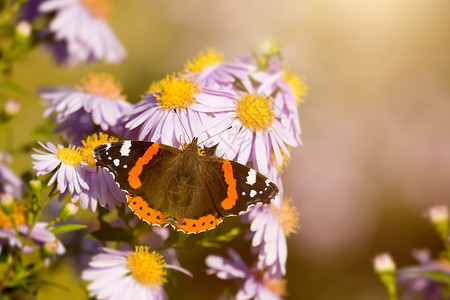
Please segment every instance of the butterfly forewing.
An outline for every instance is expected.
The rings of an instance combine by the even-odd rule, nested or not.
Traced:
[[[278,194],[279,190],[275,183],[263,175],[253,169],[239,163],[215,157],[210,157],[206,156],[201,158],[204,166],[203,177],[205,182],[205,186],[209,191],[215,203],[216,208],[222,216],[237,215],[247,211],[250,206],[260,203],[268,204]]]

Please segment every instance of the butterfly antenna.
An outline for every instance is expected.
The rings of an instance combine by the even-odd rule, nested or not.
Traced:
[[[192,138],[190,137],[188,132],[184,126],[182,121],[181,120],[180,116],[178,115],[178,111],[175,109],[174,108],[175,113],[179,120],[181,125],[187,136],[190,141],[192,141]]]
[[[198,143],[198,145],[199,145],[216,136],[221,134],[226,131],[232,128],[232,126],[229,126],[229,127],[213,135]]]

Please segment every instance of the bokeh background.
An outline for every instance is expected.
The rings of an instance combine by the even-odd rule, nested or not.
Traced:
[[[441,246],[423,212],[430,204],[450,202],[450,3],[445,0],[385,0],[371,1],[349,0],[217,1],[115,0],[112,27],[128,51],[128,59],[120,66],[97,65],[73,68],[56,67],[43,49],[37,49],[22,62],[15,65],[12,79],[23,85],[33,95],[19,97],[23,109],[13,125],[15,146],[25,142],[34,128],[42,123],[43,106],[35,95],[36,87],[44,85],[72,85],[89,72],[108,71],[122,80],[129,100],[136,102],[151,82],[181,69],[187,59],[206,47],[212,47],[224,52],[227,59],[250,54],[251,49],[260,49],[261,43],[269,38],[279,41],[282,47],[284,66],[305,78],[310,90],[305,102],[300,107],[303,147],[293,150],[291,162],[284,175],[285,193],[293,198],[300,212],[301,231],[289,240],[288,277],[288,299],[384,299],[384,292],[372,270],[372,256],[383,251],[391,252],[399,266],[415,263],[410,256],[411,249],[429,247],[435,254]],[[206,286],[201,280],[184,279],[178,283],[184,298],[213,299],[221,287]],[[58,265],[60,281],[74,281],[72,294],[49,289],[45,294],[73,299],[86,297],[72,273],[73,266],[69,263]],[[31,167],[30,158],[24,155],[16,158],[12,167],[19,173]]]

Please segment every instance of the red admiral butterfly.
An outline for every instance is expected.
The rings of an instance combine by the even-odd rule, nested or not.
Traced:
[[[163,226],[172,225],[175,229],[188,233],[199,233],[216,227],[227,216],[240,214],[246,211],[249,207],[258,203],[269,203],[278,193],[278,187],[269,179],[251,168],[233,161],[213,156],[200,156],[197,141],[199,139],[195,138],[184,150],[161,144],[144,141],[122,141],[103,144],[94,149],[94,157],[98,166],[105,168],[112,174],[119,187],[127,193],[128,205],[136,215],[149,224]]]

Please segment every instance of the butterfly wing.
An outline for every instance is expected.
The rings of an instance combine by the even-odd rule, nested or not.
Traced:
[[[172,175],[169,169],[182,151],[172,147],[155,143],[143,141],[121,141],[119,142],[109,143],[103,144],[94,149],[94,157],[98,166],[107,169],[114,177],[114,179],[121,189],[127,193],[128,204],[135,214],[150,224],[155,224],[161,226],[165,226],[169,224],[168,218],[169,214],[164,207],[165,193]]]
[[[222,216],[237,215],[246,212],[249,207],[256,204],[261,203],[269,204],[278,194],[279,190],[275,183],[265,176],[255,170],[236,162],[216,157],[211,157],[206,156],[201,157],[203,169],[202,173],[205,186],[208,190],[215,204],[217,210]]]
[[[106,168],[114,177],[120,188],[127,192],[128,205],[138,217],[152,225],[166,226],[170,224],[176,229],[188,233],[197,233],[214,228],[222,221],[222,217],[216,210],[212,199],[209,193],[204,193],[202,178],[195,165],[185,168],[181,167],[195,160],[182,159],[184,151],[165,145],[143,141],[124,141],[120,142],[103,144],[94,149],[94,155],[98,166]],[[197,156],[197,148],[194,152]]]

